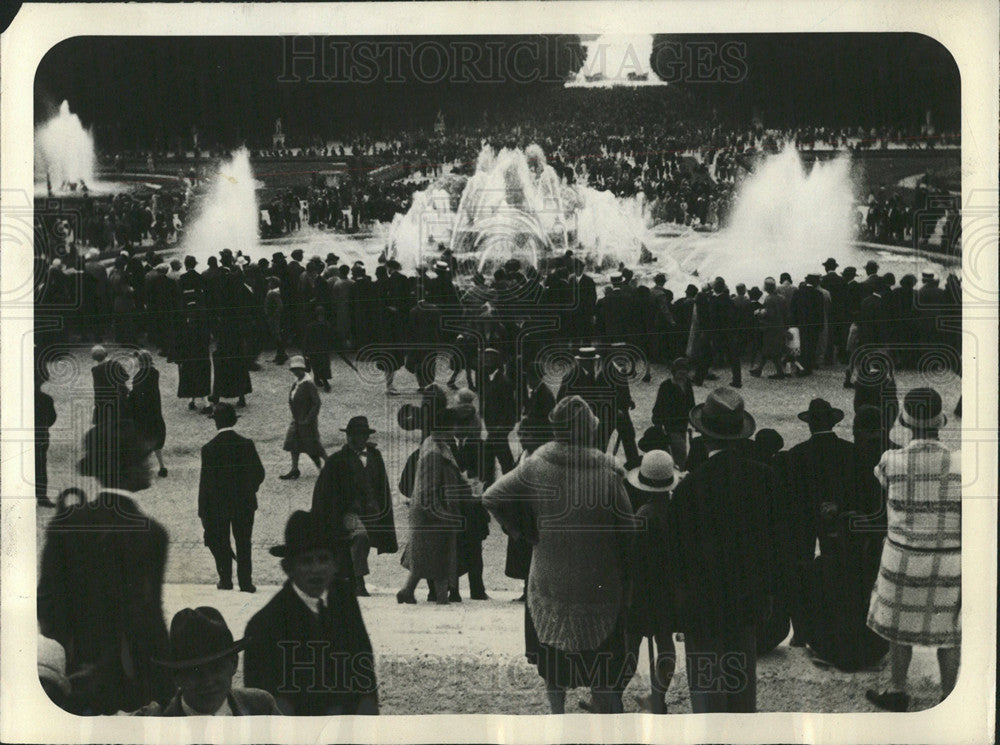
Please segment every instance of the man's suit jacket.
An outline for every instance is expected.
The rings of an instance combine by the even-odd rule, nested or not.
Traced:
[[[106,359],[93,367],[91,371],[92,376],[95,406],[93,414],[92,423],[97,425],[98,402],[106,409],[111,408],[114,416],[128,418],[127,404],[128,392],[125,382],[129,377],[123,365],[115,359]]]
[[[673,585],[677,593],[678,630],[706,635],[747,627],[763,619],[770,596],[774,595],[778,582],[777,569],[782,551],[780,518],[773,506],[777,487],[775,473],[770,467],[747,458],[736,449],[713,453],[676,486],[668,510],[668,546]]]
[[[233,716],[280,715],[278,708],[272,695],[265,691],[253,688],[232,688],[227,700]],[[181,694],[179,690],[165,707],[155,702],[129,714],[133,716],[154,716],[173,717],[186,716],[181,700]]]
[[[517,423],[517,405],[514,385],[508,377],[502,370],[498,370],[493,376],[484,375],[480,392],[482,416],[487,431],[510,432]]]
[[[264,479],[265,472],[253,441],[230,430],[219,433],[201,449],[201,474],[200,478],[198,515],[203,521],[210,522],[219,519],[227,521],[236,514],[254,513],[258,506],[256,493]]]
[[[151,658],[162,658],[168,653],[168,636],[162,608],[162,589],[168,543],[167,531],[141,511],[131,498],[117,491],[101,491],[94,502],[60,511],[47,526],[40,564],[36,604],[40,633],[59,642],[67,650],[66,671],[69,676],[92,664],[94,669],[76,684],[74,694],[83,713],[108,714],[136,709],[152,700],[166,701],[175,690],[165,670],[151,662]],[[135,670],[131,676],[125,667]]]
[[[883,297],[873,293],[864,298],[861,302],[857,317],[858,339],[860,345],[877,344],[884,344],[888,339],[887,320]]]
[[[797,556],[800,561],[811,561],[814,555],[815,542],[820,533],[822,503],[835,503],[839,512],[862,509],[857,503],[855,472],[854,466],[855,450],[853,443],[842,439],[832,432],[813,434],[809,439],[790,448],[786,456],[789,504]]]
[[[322,715],[335,708],[345,715],[355,713],[361,696],[377,694],[373,649],[349,577],[337,577],[329,588],[328,602],[331,618],[329,628],[323,629],[319,621],[298,596],[289,581],[247,624],[245,634],[251,641],[244,654],[244,685],[266,690],[277,698],[284,698],[292,704],[294,715]]]
[[[398,550],[390,488],[384,461],[378,448],[369,442],[367,446],[367,467],[363,466],[357,454],[347,445],[329,456],[320,473],[313,491],[312,513],[325,520],[332,530],[340,531],[344,529],[344,515],[355,510],[358,503],[372,502],[378,507],[374,513],[358,513],[367,531],[371,545],[380,553],[394,553]]]

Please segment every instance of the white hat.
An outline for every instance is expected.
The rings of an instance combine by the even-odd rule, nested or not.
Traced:
[[[652,450],[644,455],[640,466],[629,470],[626,477],[629,484],[636,489],[648,492],[669,492],[674,486],[677,480],[677,472],[671,455],[663,450]]]

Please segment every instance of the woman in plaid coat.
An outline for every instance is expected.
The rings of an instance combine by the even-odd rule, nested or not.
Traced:
[[[938,441],[938,430],[946,424],[940,395],[931,388],[917,388],[906,394],[899,423],[912,430],[912,441],[902,449],[885,451],[874,473],[887,491],[887,536],[883,549],[878,577],[872,593],[867,626],[890,642],[891,678],[888,691],[867,691],[867,699],[880,708],[895,711],[906,711],[910,700],[905,691],[913,645],[937,647],[943,699],[952,691],[957,677],[960,657],[961,559],[961,453],[950,450]]]

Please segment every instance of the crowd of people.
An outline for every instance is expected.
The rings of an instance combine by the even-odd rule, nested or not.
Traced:
[[[831,258],[796,285],[788,275],[731,291],[721,276],[674,299],[661,275],[647,288],[623,265],[600,294],[584,263],[569,252],[542,272],[511,259],[490,278],[465,273],[445,248],[432,268],[406,277],[397,261],[380,260],[372,279],[363,263],[277,252],[257,262],[225,248],[200,272],[194,256],[168,263],[156,253],[118,256],[109,268],[91,253],[74,283],[53,261],[39,308],[57,312],[79,287],[81,303],[61,328],[38,328],[41,374],[36,382],[38,502],[60,515],[47,528],[38,585],[41,634],[62,647],[63,675],[47,688],[75,713],[377,713],[374,655],[357,599],[366,595],[370,552],[400,554],[407,576],[395,599],[412,606],[421,581],[437,604],[460,601],[459,577],[467,575],[470,599],[487,601],[482,551],[492,515],[508,537],[505,574],[524,582],[526,656],[544,680],[552,712],[564,711],[567,688],[590,687],[594,712],[620,712],[642,637],[657,647],[647,708],[662,712],[675,661],[674,634],[683,634],[693,711],[756,711],[756,660],[793,632],[792,645],[810,648],[818,664],[850,671],[870,669],[890,654],[892,679],[868,698],[881,709],[906,710],[906,673],[912,645],[938,646],[943,696],[954,686],[959,635],[959,456],[936,441],[946,418],[938,392],[921,387],[900,398],[892,370],[927,365],[922,354],[950,348],[949,365],[960,359],[960,336],[937,319],[960,314],[960,285],[953,275],[942,285],[933,271],[897,279],[870,260],[863,279]],[[179,366],[177,398],[213,418],[218,435],[202,447],[197,515],[216,566],[219,590],[238,589],[254,593],[251,544],[257,492],[268,479],[253,441],[235,431],[265,351],[290,372],[287,481],[300,479],[303,452],[317,467],[311,511],[290,514],[283,544],[272,549],[289,581],[251,621],[239,643],[214,608],[183,609],[167,630],[160,603],[169,535],[131,497],[151,484],[146,460],[156,453],[161,478],[168,477],[156,355]],[[349,419],[342,449],[328,455],[318,429],[324,393],[332,390],[334,351],[349,366],[370,364],[382,372],[390,396],[400,369],[415,376],[422,402],[400,406],[397,424],[422,440],[392,480],[363,411]],[[55,408],[44,390],[45,349],[66,337],[93,343],[94,412],[79,470],[102,484],[96,499],[68,489],[49,501],[46,454]],[[775,380],[837,365],[854,394],[853,441],[832,431],[846,414],[818,396],[800,415],[809,438],[787,450],[775,430],[759,429],[739,393],[744,369],[759,378],[767,364]],[[630,385],[652,380],[652,361],[669,365],[642,437],[637,439]],[[331,655],[289,660],[279,646],[328,644]],[[407,535],[397,537],[392,485],[408,499]],[[717,379],[715,371],[728,370],[730,382],[696,403],[695,388]],[[96,521],[103,526],[145,524],[143,531],[64,530]],[[244,647],[245,689],[231,689],[238,654]],[[888,439],[896,422],[913,432],[904,448]],[[441,351],[448,350],[450,378],[437,384]],[[134,366],[102,346],[136,350]],[[624,468],[606,453],[624,451]]]

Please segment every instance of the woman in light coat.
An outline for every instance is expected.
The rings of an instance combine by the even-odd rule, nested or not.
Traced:
[[[555,438],[492,485],[483,496],[484,504],[511,537],[524,537],[534,546],[528,580],[525,623],[526,655],[545,681],[551,713],[564,713],[566,688],[591,687],[594,710],[603,713],[622,712],[621,691],[634,670],[634,656],[629,654],[626,621],[629,587],[629,562],[635,532],[634,517],[624,485],[624,474],[612,458],[595,447],[599,420],[580,396],[569,396],[558,402],[549,417]]]
[[[428,579],[438,604],[447,604],[449,600],[449,586],[457,586],[457,538],[463,527],[461,503],[472,498],[471,487],[463,475],[452,448],[458,423],[455,409],[435,410],[431,434],[423,440],[417,462],[409,514],[410,538],[402,559],[403,565],[410,570],[405,586],[396,594],[398,603],[415,604],[414,590],[421,579]]]
[[[291,453],[291,471],[278,477],[283,480],[294,480],[300,476],[298,464],[300,454],[305,453],[312,459],[318,470],[321,470],[326,458],[326,452],[321,442],[318,427],[318,418],[321,402],[317,387],[309,374],[303,357],[294,355],[289,362],[289,367],[296,379],[289,393],[289,403],[292,419],[286,434],[283,449]]]

